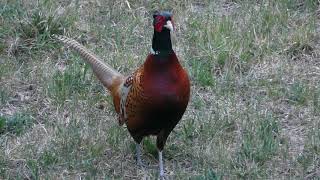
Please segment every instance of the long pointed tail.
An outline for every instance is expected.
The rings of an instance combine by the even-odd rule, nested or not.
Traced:
[[[76,41],[70,38],[64,36],[56,35],[52,35],[52,37],[58,40],[64,44],[69,46],[80,54],[87,63],[91,65],[93,71],[97,77],[102,83],[105,87],[107,87],[111,92],[113,89],[115,84],[119,84],[119,80],[120,81],[123,79],[123,75],[111,67],[107,65],[104,63],[90,51]]]

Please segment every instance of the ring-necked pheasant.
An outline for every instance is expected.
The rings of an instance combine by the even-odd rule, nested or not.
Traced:
[[[153,35],[151,52],[147,57],[143,65],[130,75],[126,77],[121,74],[109,66],[105,64],[91,52],[74,40],[61,36],[54,35],[53,37],[74,49],[90,64],[96,76],[111,93],[115,109],[119,116],[119,125],[126,123],[127,128],[136,143],[137,163],[142,166],[141,157],[140,144],[144,136],[153,135],[157,136],[156,144],[158,149],[159,159],[160,176],[162,179],[164,175],[162,153],[165,143],[169,135],[182,117],[186,109],[189,100],[190,88],[189,79],[187,73],[181,66],[175,53],[172,48],[171,37],[171,32],[174,28],[172,22],[172,14],[168,12],[156,12],[153,16],[154,35]]]

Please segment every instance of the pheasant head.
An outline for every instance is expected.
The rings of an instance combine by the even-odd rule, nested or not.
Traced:
[[[166,55],[171,53],[172,51],[171,34],[170,34],[174,29],[172,14],[172,13],[165,11],[161,11],[163,12],[155,12],[153,16],[153,21],[154,33],[152,41],[152,51],[153,51],[155,55]]]
[[[153,24],[155,31],[160,32],[158,33],[162,32],[163,29],[166,28],[171,31],[173,31],[174,30],[172,18],[172,13],[171,13],[167,11],[164,11],[160,12],[155,12],[153,16],[154,19]]]

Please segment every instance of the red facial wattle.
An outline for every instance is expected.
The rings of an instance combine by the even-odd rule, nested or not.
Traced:
[[[164,16],[158,15],[156,18],[156,24],[155,22],[154,27],[157,32],[161,32],[163,28],[163,27],[166,23],[166,18]]]

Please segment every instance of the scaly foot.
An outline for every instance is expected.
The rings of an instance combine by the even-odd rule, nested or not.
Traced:
[[[146,168],[147,167],[145,163],[142,162],[141,155],[141,145],[137,143],[136,144],[136,155],[137,165],[141,167]]]

